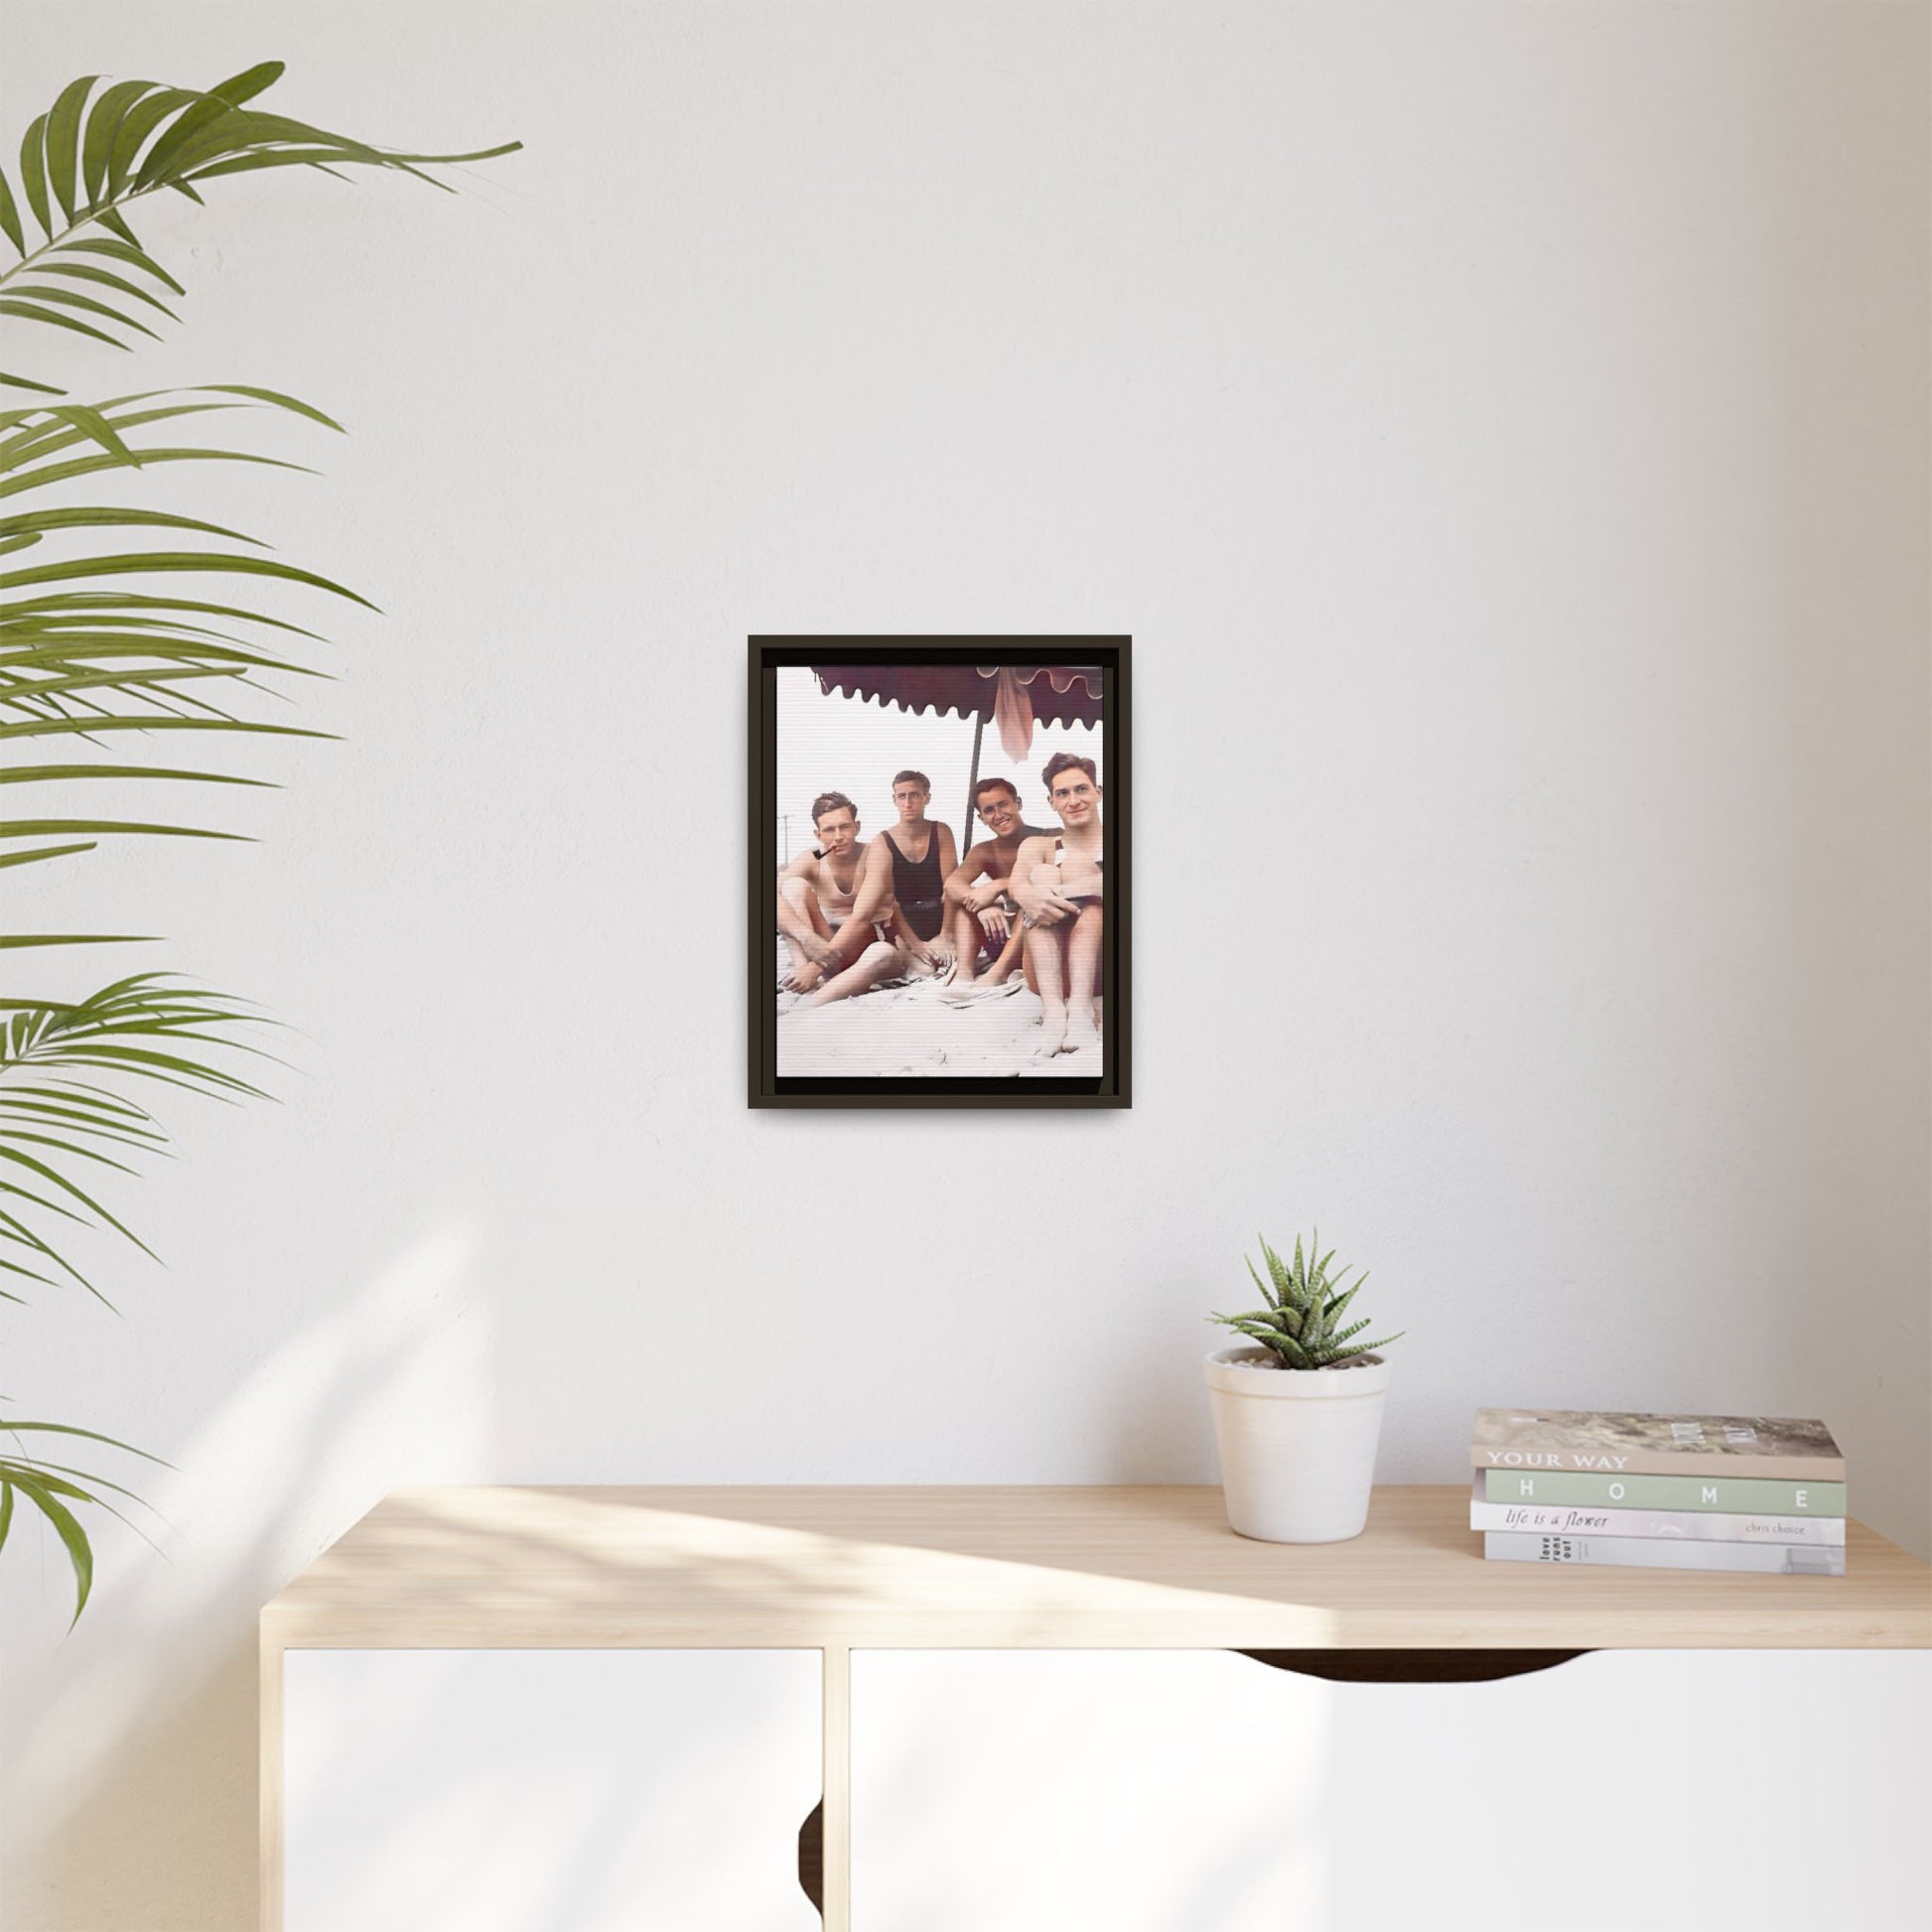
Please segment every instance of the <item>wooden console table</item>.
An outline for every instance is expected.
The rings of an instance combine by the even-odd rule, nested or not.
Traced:
[[[1361,1538],[1329,1546],[1267,1546],[1229,1533],[1217,1487],[542,1488],[405,1489],[386,1498],[264,1608],[261,1617],[262,1926],[282,1932],[284,1917],[284,1683],[289,1652],[560,1651],[822,1652],[823,1918],[837,1932],[851,1924],[851,1676],[854,1651],[1161,1650],[1307,1652],[1318,1675],[1454,1677],[1448,1653],[1491,1653],[1461,1674],[1501,1675],[1537,1665],[1536,1651],[1932,1649],[1932,1571],[1860,1524],[1848,1525],[1848,1576],[1832,1579],[1486,1564],[1468,1524],[1466,1487],[1381,1487]]]

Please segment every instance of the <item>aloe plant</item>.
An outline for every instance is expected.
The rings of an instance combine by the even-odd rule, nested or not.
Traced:
[[[319,408],[260,385],[223,383],[74,401],[44,371],[0,377],[35,400],[0,412],[0,558],[36,554],[0,572],[0,745],[27,751],[34,761],[0,767],[0,784],[98,787],[211,785],[230,800],[263,783],[166,749],[229,742],[216,734],[316,740],[328,734],[251,715],[251,704],[282,680],[320,675],[299,658],[319,635],[256,607],[260,582],[373,606],[329,578],[263,554],[257,538],[178,511],[67,501],[64,487],[127,473],[175,478],[177,464],[242,463],[291,472],[300,466],[201,436],[211,414],[245,424],[265,412],[339,430]],[[8,321],[8,353],[27,336],[82,358],[156,340],[186,291],[137,234],[165,192],[198,206],[219,178],[269,169],[396,171],[444,189],[428,167],[505,155],[519,144],[449,156],[389,151],[251,105],[285,70],[269,61],[205,90],[91,75],[70,82],[25,132],[16,189],[0,167],[0,234],[18,258],[0,269],[0,317]],[[259,1017],[237,1000],[151,972],[121,977],[78,1000],[10,988],[0,1003],[0,1303],[19,1305],[33,1292],[76,1287],[108,1302],[69,1250],[76,1226],[147,1244],[100,1198],[135,1160],[165,1151],[167,1131],[135,1094],[171,1087],[236,1101],[264,1096],[231,1068]],[[50,1455],[135,1449],[90,1429],[0,1417],[0,1549],[23,1500],[54,1528],[74,1572],[77,1619],[90,1591],[94,1559],[80,1508],[115,1509],[131,1490]],[[246,835],[141,811],[0,816],[0,870],[73,862],[120,837],[233,840]],[[0,932],[0,964],[46,956],[46,949],[131,943],[141,934]]]
[[[1268,1306],[1237,1315],[1214,1313],[1208,1319],[1234,1328],[1272,1351],[1283,1369],[1313,1370],[1344,1364],[1400,1339],[1401,1333],[1378,1340],[1355,1342],[1351,1339],[1371,1324],[1364,1318],[1341,1326],[1342,1315],[1368,1277],[1364,1272],[1349,1285],[1346,1268],[1336,1277],[1329,1273],[1335,1251],[1318,1256],[1318,1234],[1311,1235],[1306,1255],[1298,1235],[1292,1264],[1283,1260],[1262,1237],[1260,1244],[1267,1270],[1266,1280],[1244,1256],[1249,1272]]]

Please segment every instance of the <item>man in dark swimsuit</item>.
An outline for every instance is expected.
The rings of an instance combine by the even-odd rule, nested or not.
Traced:
[[[869,843],[849,919],[828,948],[822,967],[824,982],[810,998],[815,1005],[862,991],[881,978],[902,975],[923,976],[938,972],[951,957],[952,942],[946,933],[943,883],[957,865],[951,828],[924,818],[931,785],[924,774],[908,768],[894,776],[893,795],[899,823]],[[878,944],[873,926],[882,926],[890,936],[889,944]]]
[[[890,854],[893,897],[909,934],[900,937],[915,962],[934,971],[951,957],[951,938],[945,933],[946,909],[943,885],[957,865],[951,828],[925,819],[931,784],[923,773],[908,769],[895,774],[892,796],[899,818],[897,827],[888,830],[882,842]]]

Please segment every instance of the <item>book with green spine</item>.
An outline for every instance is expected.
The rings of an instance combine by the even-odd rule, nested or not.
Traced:
[[[1626,1503],[1614,1506],[1581,1506],[1522,1502],[1494,1503],[1486,1500],[1481,1473],[1476,1473],[1471,1484],[1470,1528],[1485,1532],[1763,1544],[1844,1547],[1848,1521],[1842,1516],[1660,1510]]]
[[[1680,1510],[1710,1510],[1759,1514],[1845,1517],[1847,1484],[1755,1478],[1535,1471],[1491,1468],[1483,1472],[1485,1498],[1492,1503],[1540,1503]]]

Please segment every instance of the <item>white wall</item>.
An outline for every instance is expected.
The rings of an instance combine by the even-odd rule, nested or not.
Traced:
[[[80,392],[196,379],[268,381],[338,412],[353,436],[281,439],[325,479],[176,479],[170,495],[367,591],[388,616],[335,621],[341,683],[304,693],[301,716],[346,742],[263,756],[291,786],[236,809],[260,847],[148,852],[10,899],[176,935],[163,960],[250,993],[299,1029],[279,1109],[180,1111],[186,1157],[129,1206],[172,1267],[111,1260],[121,1321],[73,1299],[6,1315],[6,1396],[166,1453],[162,1555],[104,1534],[98,1602],[66,1642],[59,1552],[24,1543],[4,1560],[10,1929],[252,1925],[253,1612],[388,1486],[418,1480],[1207,1480],[1213,1466],[1196,1362],[1253,1235],[1313,1220],[1374,1274],[1373,1311],[1401,1327],[1384,1479],[1454,1478],[1473,1407],[1500,1401],[1825,1414],[1849,1451],[1858,1513],[1924,1555],[1928,1498],[1927,9],[1921,6],[1245,8],[13,4],[4,120],[9,139],[80,71],[206,82],[270,55],[291,63],[272,104],[388,144],[528,143],[446,199],[403,183],[245,178],[145,230],[191,288],[186,327],[127,370],[73,358]],[[1122,1116],[751,1115],[742,1102],[743,663],[751,630],[1131,630],[1138,701],[1136,1107]],[[1002,1174],[1011,1236],[976,1233],[947,1190]]]

